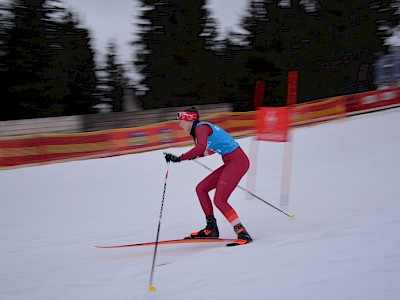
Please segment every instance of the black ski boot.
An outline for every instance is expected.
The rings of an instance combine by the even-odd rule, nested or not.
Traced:
[[[234,226],[235,233],[238,235],[238,239],[233,242],[226,245],[227,246],[235,246],[247,244],[252,242],[253,241],[251,237],[241,223]]]
[[[216,219],[212,215],[210,216],[206,216],[206,218],[207,224],[205,228],[199,231],[191,233],[192,234],[188,237],[186,238],[217,238],[219,237],[219,233],[216,221]]]

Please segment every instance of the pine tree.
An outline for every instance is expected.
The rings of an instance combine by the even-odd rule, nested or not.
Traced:
[[[288,50],[285,41],[288,35],[285,31],[285,11],[279,6],[280,1],[268,1],[252,0],[247,15],[242,22],[242,27],[249,33],[243,38],[247,45],[246,50],[242,52],[244,57],[244,72],[245,76],[240,79],[242,86],[242,93],[247,93],[247,109],[253,109],[253,103],[254,86],[257,81],[266,81],[266,101],[265,105],[272,106],[282,105],[285,100],[285,92],[286,74],[284,69],[288,69]]]
[[[20,0],[14,0],[11,4],[9,11],[12,22],[5,32],[6,40],[4,44],[4,52],[3,59],[4,65],[3,88],[2,93],[5,97],[1,97],[4,102],[1,119],[33,118],[37,116],[44,105],[43,93],[44,93],[43,83],[41,79],[49,54],[45,39],[46,33],[46,27],[45,20],[47,19],[45,7],[45,0],[24,1]]]
[[[160,58],[162,52],[161,48],[164,41],[163,37],[165,33],[164,27],[160,23],[160,18],[165,16],[158,15],[156,7],[161,5],[160,1],[156,0],[141,0],[141,13],[139,16],[138,28],[139,26],[138,39],[132,43],[137,47],[136,57],[134,62],[137,70],[141,75],[141,79],[138,84],[138,95],[143,108],[151,108],[157,106],[157,102],[160,98],[157,83],[163,78],[159,78],[161,75],[156,69],[158,65],[157,59]]]
[[[218,52],[219,61],[218,62],[222,69],[220,78],[218,82],[220,86],[221,102],[232,103],[234,110],[239,111],[248,110],[250,104],[251,92],[248,91],[248,75],[244,67],[247,58],[244,45],[239,45],[230,38],[228,37],[236,36],[234,33],[229,33],[227,38],[223,41],[223,47]],[[237,36],[238,41],[242,39],[242,36]]]
[[[51,104],[45,116],[72,115],[90,113],[93,111],[92,107],[94,103],[94,93],[97,80],[95,70],[94,56],[90,46],[90,39],[88,31],[80,26],[79,22],[72,12],[66,11],[48,28],[49,47],[54,51],[48,63],[48,67],[43,77],[48,83],[46,89],[47,98],[51,99]]]
[[[73,17],[58,5],[60,1],[40,0],[30,1],[14,0],[5,10],[8,17],[5,22],[7,26],[2,34],[2,63],[0,71],[2,82],[2,99],[4,108],[1,113],[1,119],[16,119],[78,114],[91,112],[92,102],[92,95],[96,83],[93,56],[89,43],[90,38],[87,31],[73,21]]]
[[[313,62],[319,54],[315,50],[314,46],[320,37],[318,26],[318,15],[316,12],[315,2],[309,1],[297,1],[293,0],[288,6],[282,7],[283,15],[282,40],[285,51],[284,57],[286,57],[282,66],[283,74],[285,76],[284,83],[281,87],[286,95],[287,83],[287,72],[292,71],[299,71],[297,103],[303,102],[318,98],[324,98],[324,94],[317,95],[318,90],[319,69],[314,66]]]
[[[110,106],[112,112],[123,112],[123,100],[128,81],[124,74],[124,70],[122,66],[117,61],[117,53],[116,44],[113,42],[109,42],[106,57],[106,66],[102,71],[101,82],[102,98],[102,102]]]
[[[3,112],[0,112],[0,120],[3,119],[2,114],[7,115],[8,111],[6,96],[5,91],[7,87],[5,83],[7,68],[5,63],[6,45],[6,40],[8,40],[6,27],[10,26],[10,22],[9,17],[6,16],[8,11],[7,7],[4,3],[0,3],[0,100],[1,106]]]
[[[63,21],[63,29],[61,39],[61,44],[65,50],[59,52],[60,58],[65,60],[65,66],[63,70],[67,76],[66,80],[68,92],[63,99],[63,103],[65,107],[65,114],[70,115],[85,114],[92,113],[95,100],[94,96],[97,84],[96,67],[94,59],[94,53],[90,45],[90,35],[87,29],[83,28],[75,18],[72,13],[68,13]]]
[[[143,4],[140,27],[139,39],[136,43],[139,47],[135,63],[140,72],[144,77],[140,85],[147,87],[146,94],[142,99],[144,108],[187,105],[193,104],[197,101],[205,101],[209,100],[206,95],[210,94],[206,89],[211,87],[207,82],[207,75],[209,71],[205,62],[210,60],[209,52],[204,51],[212,44],[211,40],[215,35],[212,29],[212,23],[207,13],[204,0],[193,2],[180,0],[162,1],[153,1],[145,0]]]

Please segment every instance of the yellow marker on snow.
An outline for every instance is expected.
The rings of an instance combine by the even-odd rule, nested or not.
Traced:
[[[154,285],[150,285],[148,289],[150,292],[155,292],[156,291],[156,287]]]
[[[293,219],[295,219],[295,214],[291,214],[290,217]]]

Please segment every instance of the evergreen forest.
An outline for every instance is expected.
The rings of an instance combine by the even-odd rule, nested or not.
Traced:
[[[117,61],[118,51],[116,45],[110,42],[105,49],[93,49],[91,45],[92,36],[89,30],[83,26],[77,15],[64,7],[62,0],[11,0],[0,3],[0,120],[24,119],[89,114],[96,113],[98,105],[107,104],[113,112],[123,111],[123,98],[128,88],[133,90],[137,102],[141,108],[146,109],[202,104],[231,103],[236,111],[254,110],[253,97],[256,82],[265,81],[264,106],[283,106],[286,102],[287,72],[296,70],[299,74],[298,103],[336,96],[357,93],[376,89],[374,82],[374,63],[378,57],[388,52],[388,46],[385,42],[399,23],[398,14],[399,0],[354,0],[350,1],[334,0],[249,0],[240,22],[241,31],[221,33],[218,23],[209,8],[207,0],[131,0],[138,2],[135,23],[139,29],[132,33],[132,62],[124,65]],[[139,79],[132,83],[125,74],[127,70],[135,72]],[[97,52],[106,53],[101,66],[94,58]]]

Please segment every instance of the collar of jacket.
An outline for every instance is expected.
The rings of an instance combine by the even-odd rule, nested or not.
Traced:
[[[200,121],[199,120],[195,120],[193,123],[190,133],[190,135],[193,137],[194,141],[196,137],[195,134],[195,130],[197,126],[197,125]]]

